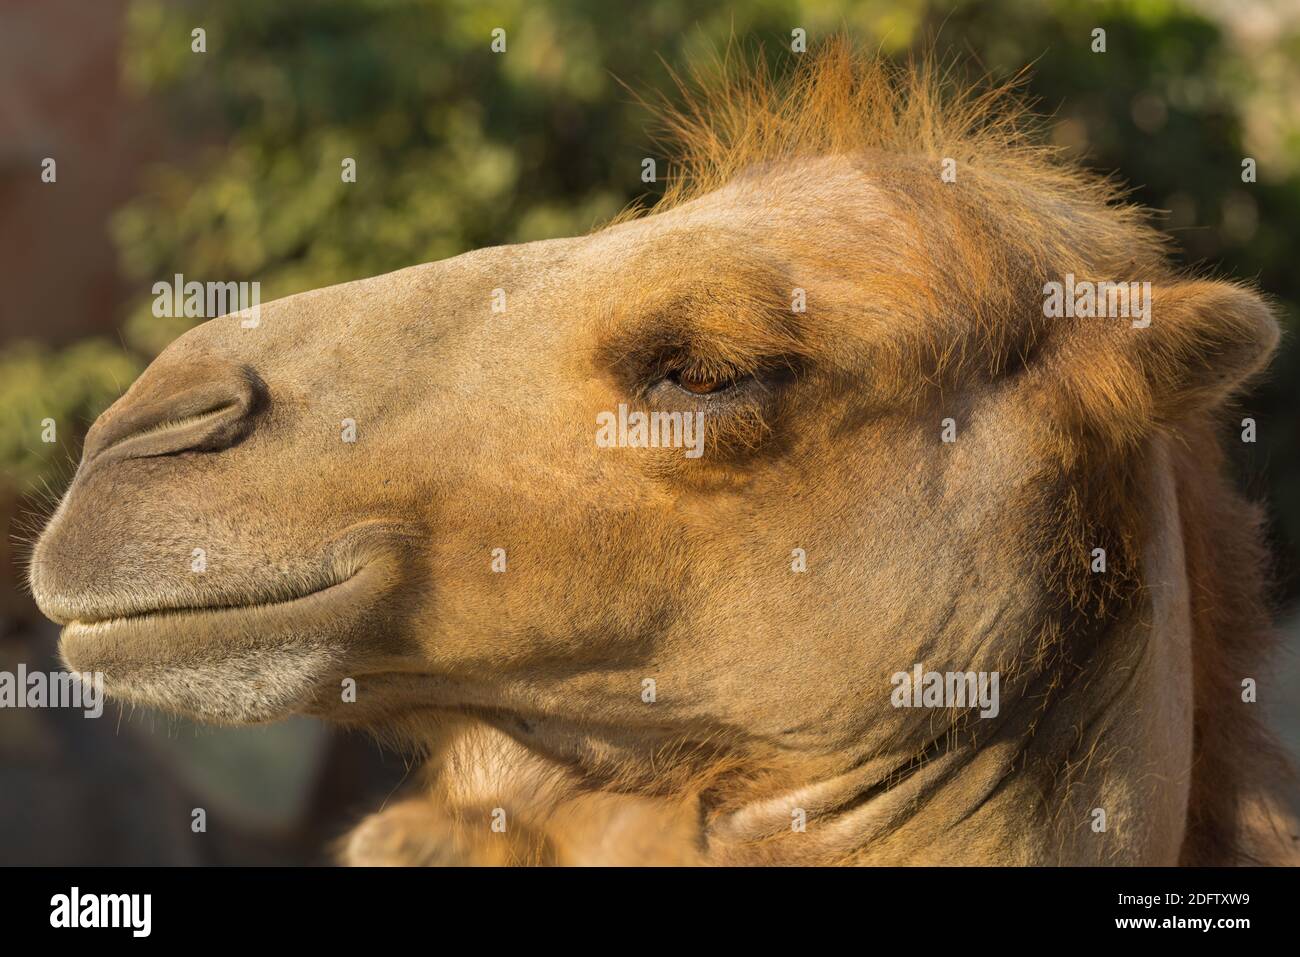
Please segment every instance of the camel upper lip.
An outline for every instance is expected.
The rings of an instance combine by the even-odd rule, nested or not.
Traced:
[[[330,579],[318,586],[281,597],[241,602],[219,602],[206,605],[162,607],[135,611],[125,614],[109,614],[97,617],[81,615],[67,619],[64,625],[86,627],[98,625],[135,622],[154,619],[178,618],[262,609],[287,605],[304,600],[342,586],[358,577],[362,570],[358,570],[349,575]]]
[[[43,615],[61,626],[87,627],[109,623],[145,622],[170,616],[178,618],[264,610],[310,599],[348,584],[382,566],[389,565],[404,540],[419,540],[419,534],[398,523],[376,519],[355,523],[310,550],[315,557],[303,560],[292,572],[271,579],[244,569],[237,580],[227,582],[207,596],[184,588],[155,596],[126,586],[104,587],[122,578],[120,571],[97,588],[86,586],[84,572],[71,583],[59,582],[59,576],[38,572],[69,560],[55,548],[33,557],[31,577],[32,592]],[[380,574],[377,585],[387,580]]]

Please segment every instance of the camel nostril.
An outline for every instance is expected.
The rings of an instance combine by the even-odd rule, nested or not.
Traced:
[[[216,451],[233,445],[249,434],[254,416],[266,399],[266,387],[251,369],[207,365],[164,369],[154,374],[152,369],[92,427],[87,436],[82,461],[83,468],[95,462],[169,455],[187,451]],[[179,390],[171,386],[178,381],[184,383]]]

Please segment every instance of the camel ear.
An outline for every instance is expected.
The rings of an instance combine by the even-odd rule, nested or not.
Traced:
[[[1190,280],[1153,285],[1148,325],[1125,328],[1126,349],[1148,382],[1157,415],[1167,420],[1177,420],[1188,413],[1216,407],[1268,363],[1280,340],[1280,330],[1270,307],[1258,292],[1244,285],[1220,281]]]

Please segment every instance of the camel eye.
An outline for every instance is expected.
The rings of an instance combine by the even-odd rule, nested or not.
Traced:
[[[724,391],[737,383],[735,379],[728,379],[715,375],[686,371],[680,371],[671,377],[675,384],[685,391],[695,395],[709,395]]]

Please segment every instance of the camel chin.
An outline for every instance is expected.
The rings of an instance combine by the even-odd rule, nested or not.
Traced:
[[[299,647],[288,646],[239,656],[220,652],[201,662],[116,667],[104,673],[104,689],[110,697],[121,702],[153,708],[214,725],[244,725],[271,722],[299,712],[315,697],[330,671],[333,658],[324,647],[306,645]],[[95,661],[93,652],[87,660],[87,631],[77,630],[70,638],[66,632],[61,645],[63,658],[71,669],[83,672],[100,670],[79,664],[84,660]]]

